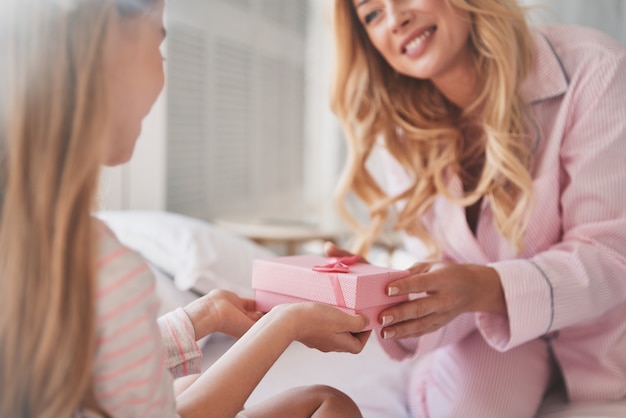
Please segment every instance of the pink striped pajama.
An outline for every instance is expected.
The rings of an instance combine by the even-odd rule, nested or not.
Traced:
[[[133,418],[156,418],[177,417],[173,387],[173,378],[200,372],[201,353],[196,343],[192,325],[183,310],[179,309],[157,320],[159,301],[156,295],[154,276],[141,256],[123,246],[108,228],[102,225],[98,266],[97,319],[98,347],[94,366],[95,394],[98,402],[111,416]]]
[[[508,309],[508,318],[484,313],[463,315],[442,329],[418,339],[380,341],[387,353],[395,359],[422,358],[415,367],[409,391],[413,416],[430,417],[528,417],[534,415],[556,370],[561,371],[570,401],[621,399],[626,393],[626,47],[600,33],[574,26],[543,27],[534,34],[536,45],[536,65],[521,91],[532,106],[535,119],[527,122],[534,139],[534,162],[532,173],[534,181],[535,207],[525,239],[526,252],[518,258],[494,227],[489,202],[483,201],[476,237],[468,228],[463,209],[439,196],[425,222],[440,244],[447,259],[463,263],[478,263],[492,265],[500,274]],[[410,183],[405,173],[387,157],[391,193],[401,191]],[[420,243],[407,236],[406,247],[420,257],[423,252]],[[461,194],[461,182],[453,177],[448,185],[453,193]]]

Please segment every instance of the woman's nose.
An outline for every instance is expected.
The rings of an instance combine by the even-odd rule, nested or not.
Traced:
[[[391,29],[393,33],[397,33],[405,26],[410,22],[411,16],[410,12],[407,9],[403,1],[388,0],[386,6],[386,14],[389,28]]]

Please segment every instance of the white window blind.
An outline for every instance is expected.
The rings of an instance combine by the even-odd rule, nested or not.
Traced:
[[[208,188],[204,157],[207,144],[207,129],[205,115],[207,108],[206,86],[207,82],[206,37],[203,31],[186,26],[175,26],[168,34],[167,89],[167,154],[166,196],[168,210],[195,215],[200,215],[206,206],[204,189]]]
[[[303,178],[304,124],[304,71],[307,0],[178,0],[168,3],[167,76],[167,157],[166,206],[168,210],[208,219],[235,212],[262,211],[276,201],[299,201]]]

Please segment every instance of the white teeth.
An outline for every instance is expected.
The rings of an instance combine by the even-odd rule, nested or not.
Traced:
[[[406,45],[405,50],[407,52],[415,49],[420,46],[423,41],[427,38],[434,32],[434,28],[430,28],[421,34],[421,35],[414,39]]]

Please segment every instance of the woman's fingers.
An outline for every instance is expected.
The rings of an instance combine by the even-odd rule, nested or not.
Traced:
[[[435,331],[445,325],[451,320],[450,315],[446,314],[432,314],[427,316],[416,319],[403,322],[387,327],[382,328],[381,335],[384,339],[396,339],[414,337],[418,337]]]
[[[324,245],[324,251],[327,257],[358,257],[358,261],[363,262],[367,262],[363,257],[341,248],[338,248],[333,242],[327,241]]]
[[[329,241],[328,241],[324,243],[324,250],[325,254],[329,257],[341,257],[354,255],[346,250],[338,248],[335,244]]]
[[[421,272],[415,273],[411,270],[410,270],[412,274],[404,278],[393,281],[388,284],[386,290],[388,296],[407,295],[409,294],[432,293],[437,291],[440,285],[440,274],[435,271]]]
[[[411,267],[409,276],[389,283],[387,287],[388,296],[403,295],[410,295],[410,301],[395,305],[381,312],[379,322],[386,327],[383,334],[390,338],[402,338],[421,335],[431,332],[445,325],[463,312],[490,312],[506,314],[506,304],[499,277],[494,269],[482,266],[447,263],[418,263]]]
[[[422,318],[435,313],[441,313],[443,309],[436,297],[424,297],[412,301],[398,304],[391,307],[381,312],[380,319],[381,325],[386,326],[393,324]]]
[[[433,265],[433,263],[431,262],[419,262],[414,264],[410,267],[407,269],[413,274],[417,274],[424,273],[430,270],[430,269]]]

